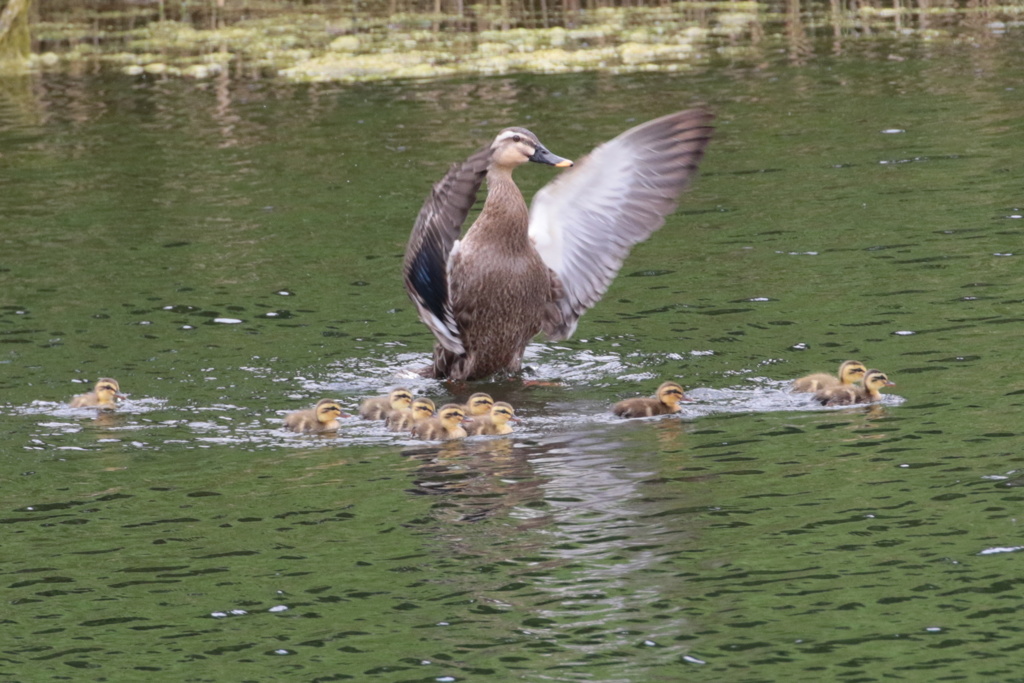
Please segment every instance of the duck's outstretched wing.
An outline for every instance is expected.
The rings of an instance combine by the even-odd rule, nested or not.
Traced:
[[[487,147],[472,155],[464,162],[453,165],[442,179],[434,185],[430,194],[424,203],[412,230],[406,249],[404,264],[404,281],[407,292],[417,307],[420,319],[430,328],[442,346],[454,353],[461,354],[464,350],[452,309],[448,279],[448,267],[449,255],[486,175],[490,152]]]
[[[543,332],[552,339],[567,339],[574,332],[579,317],[602,297],[632,247],[647,238],[664,224],[666,215],[675,209],[680,195],[695,174],[713,130],[710,124],[714,116],[700,108],[672,114],[635,127],[597,148],[537,193],[532,201],[529,232],[539,253],[561,283],[545,313]]]

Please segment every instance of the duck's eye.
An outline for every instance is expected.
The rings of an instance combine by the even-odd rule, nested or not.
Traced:
[[[520,142],[522,139],[520,135],[514,135],[512,138],[514,142]]]

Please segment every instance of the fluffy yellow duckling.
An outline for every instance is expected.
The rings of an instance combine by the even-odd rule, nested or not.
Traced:
[[[386,424],[389,430],[394,431],[411,431],[414,425],[435,416],[435,404],[430,398],[420,397],[413,401],[409,410],[401,411],[392,411],[386,419]]]
[[[407,388],[395,388],[389,395],[365,399],[360,405],[359,410],[360,418],[371,420],[384,420],[391,411],[409,410],[413,398],[412,393]]]
[[[680,402],[689,400],[684,394],[682,387],[677,382],[667,381],[660,385],[654,398],[639,397],[624,400],[615,404],[612,408],[613,413],[618,416],[626,418],[633,418],[646,417],[676,413],[681,410]]]
[[[513,427],[507,423],[511,421],[519,422],[519,418],[515,416],[513,407],[508,402],[495,402],[487,416],[478,416],[469,421],[465,428],[469,435],[505,435],[513,432]]]
[[[93,391],[75,396],[70,403],[70,407],[76,408],[83,407],[95,407],[103,409],[115,409],[117,405],[116,401],[123,397],[120,392],[119,383],[113,378],[101,378],[95,383]]]
[[[426,440],[445,440],[465,438],[467,433],[461,424],[466,416],[462,406],[455,404],[445,404],[438,412],[438,416],[416,424],[412,430],[413,436]]]
[[[466,404],[462,406],[467,416],[473,417],[489,415],[494,404],[493,398],[487,393],[478,392],[471,395]]]
[[[333,399],[322,399],[311,409],[292,412],[285,417],[284,423],[285,427],[295,432],[310,433],[320,433],[337,431],[341,426],[338,417],[349,417],[343,412],[339,403]]]
[[[819,391],[815,394],[814,399],[823,405],[827,406],[846,405],[862,403],[872,403],[882,400],[880,390],[885,387],[895,386],[884,373],[874,368],[865,372],[862,386],[842,385],[836,386]]]
[[[853,360],[846,360],[839,367],[838,377],[823,373],[816,373],[799,378],[793,382],[792,391],[800,393],[812,393],[835,387],[851,385],[862,380],[867,369],[865,365],[859,361]]]

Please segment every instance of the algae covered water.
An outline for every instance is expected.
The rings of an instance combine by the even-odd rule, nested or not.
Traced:
[[[10,680],[101,680],[676,681],[1021,679],[1016,662],[1021,548],[1019,328],[1023,319],[1021,168],[1024,56],[1016,43],[928,48],[881,41],[800,64],[784,56],[761,64],[721,63],[680,74],[530,76],[349,86],[59,75],[7,79],[0,103],[1,235],[0,359],[5,602],[1,669]],[[635,250],[604,300],[584,317],[573,340],[529,347],[527,381],[452,386],[417,378],[433,343],[400,285],[403,244],[425,194],[444,170],[507,125],[526,125],[556,153],[574,158],[634,124],[700,102],[717,112],[716,133],[695,186],[661,232]],[[434,445],[394,436],[375,424],[350,420],[335,439],[294,435],[281,430],[282,414],[332,395],[351,411],[359,399],[402,383],[439,401],[483,390],[512,403],[524,421],[513,436]],[[898,386],[877,406],[826,410],[786,391],[786,380],[851,358],[885,370]],[[615,400],[651,392],[665,378],[678,378],[693,399],[680,418],[618,422],[608,410]],[[129,398],[116,414],[69,409],[65,402],[103,376],[116,377]],[[527,195],[553,176],[534,166],[516,172]]]

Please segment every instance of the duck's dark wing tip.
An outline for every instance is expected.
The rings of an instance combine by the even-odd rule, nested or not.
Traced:
[[[449,255],[486,175],[490,152],[486,147],[471,155],[466,161],[454,164],[434,186],[422,207],[412,230],[406,249],[403,272],[406,290],[418,309],[421,320],[430,327],[441,344],[458,354],[463,351],[456,324],[450,307],[447,271]]]

